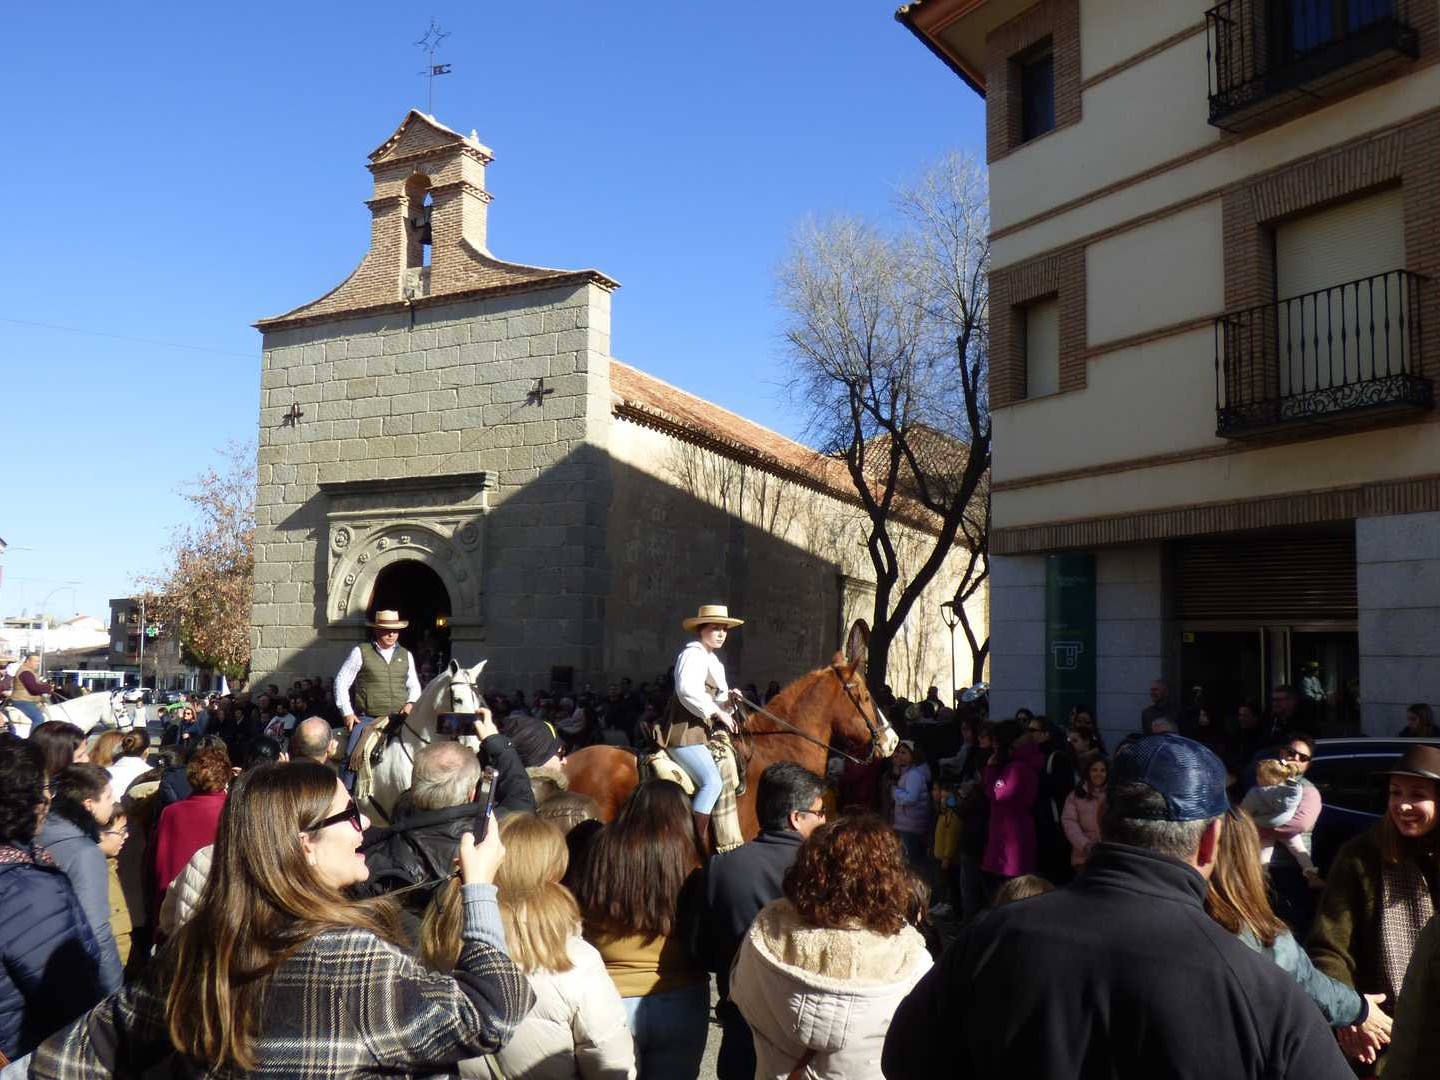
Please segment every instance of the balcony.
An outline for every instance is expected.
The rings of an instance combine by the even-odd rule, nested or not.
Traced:
[[[1419,54],[1418,34],[1409,20],[1410,0],[1226,0],[1206,12],[1210,123],[1227,131],[1247,132],[1313,107],[1315,102],[1344,95],[1385,77]]]
[[[1302,425],[1359,426],[1429,409],[1433,403],[1432,383],[1420,374],[1420,291],[1425,278],[1403,270],[1397,270],[1222,316],[1215,321],[1217,436],[1236,439],[1263,436]]]

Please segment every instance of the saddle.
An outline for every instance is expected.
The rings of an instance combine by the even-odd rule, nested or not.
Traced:
[[[374,770],[380,763],[389,742],[395,737],[399,726],[392,723],[393,716],[376,717],[363,731],[347,763],[349,770],[354,774],[355,780],[352,794],[357,802],[370,797],[373,793]]]
[[[711,827],[717,852],[729,851],[745,843],[739,820],[737,796],[745,791],[741,785],[739,757],[725,732],[717,732],[706,745],[715,761],[723,782],[721,794],[712,812]],[[694,796],[696,788],[691,776],[673,760],[663,748],[657,747],[651,752],[639,754],[638,763],[641,779],[664,779],[678,784],[689,798]]]

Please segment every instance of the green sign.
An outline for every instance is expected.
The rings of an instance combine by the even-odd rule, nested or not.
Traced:
[[[1078,705],[1096,706],[1096,591],[1094,556],[1086,553],[1067,553],[1046,556],[1046,634],[1045,638],[1046,714],[1053,723],[1066,724],[1071,708]]]

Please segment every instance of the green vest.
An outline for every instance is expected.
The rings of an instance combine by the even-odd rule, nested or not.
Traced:
[[[386,663],[372,641],[361,646],[362,666],[351,688],[351,699],[358,715],[377,717],[398,713],[408,701],[407,683],[410,655],[403,646],[396,645],[390,661]]]

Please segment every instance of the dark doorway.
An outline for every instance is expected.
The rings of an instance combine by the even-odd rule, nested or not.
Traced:
[[[405,559],[385,567],[377,577],[367,615],[371,618],[376,610],[394,609],[410,624],[400,635],[400,643],[413,654],[422,685],[429,681],[425,669],[432,675],[449,662],[451,643],[450,625],[451,605],[448,591],[439,576],[425,564],[415,559]]]

